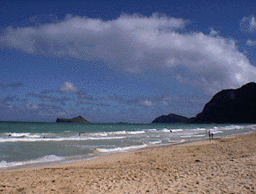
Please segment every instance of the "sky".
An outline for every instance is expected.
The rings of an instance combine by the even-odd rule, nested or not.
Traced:
[[[165,1],[161,0],[121,1],[88,1],[22,0],[0,0],[0,120],[17,121],[55,122],[56,118],[70,118],[81,115],[91,122],[116,122],[149,123],[158,116],[173,113],[188,117],[192,117],[201,112],[205,104],[218,92],[224,89],[236,89],[249,82],[256,82],[256,2],[252,0],[216,0],[212,1],[196,0],[192,1],[184,0]]]

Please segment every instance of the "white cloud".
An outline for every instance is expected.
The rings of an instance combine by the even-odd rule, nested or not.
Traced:
[[[253,14],[252,16],[248,17],[243,17],[243,18],[240,23],[240,26],[242,30],[247,31],[254,32],[256,29],[256,20]]]
[[[248,40],[247,40],[246,44],[249,46],[255,46],[256,45],[256,41]]]
[[[60,89],[61,92],[68,93],[77,93],[78,92],[78,88],[73,85],[73,83],[69,82],[65,82],[64,84]]]
[[[6,47],[18,49],[28,53],[38,53],[60,57],[72,57],[82,59],[87,61],[102,60],[106,62],[116,71],[124,71],[132,73],[142,73],[145,71],[160,71],[176,77],[180,82],[191,84],[191,86],[206,90],[211,92],[215,92],[221,89],[239,87],[244,84],[251,81],[255,81],[256,72],[256,68],[252,66],[246,56],[237,49],[235,41],[218,36],[211,36],[217,32],[212,30],[212,34],[208,35],[201,32],[189,33],[180,33],[179,29],[186,27],[188,22],[186,20],[167,17],[154,14],[150,17],[146,17],[135,15],[123,15],[114,20],[104,21],[100,19],[92,19],[84,17],[75,17],[69,16],[62,22],[55,24],[44,25],[37,27],[18,28],[16,29],[9,27],[5,31],[0,37],[0,43]],[[62,87],[63,92],[77,92],[78,90],[71,82],[65,82],[70,84],[68,89],[68,85]],[[254,29],[255,21],[254,17],[250,21],[250,27]]]
[[[143,106],[149,107],[154,106],[154,103],[153,102],[149,100],[146,100],[139,103]]]
[[[213,29],[215,28],[210,28],[210,35],[213,36],[217,36],[219,32],[215,30]]]
[[[169,106],[169,103],[166,101],[162,101],[162,104],[165,106]]]
[[[30,110],[37,110],[38,108],[35,104],[29,103],[30,104],[26,104],[26,108]]]

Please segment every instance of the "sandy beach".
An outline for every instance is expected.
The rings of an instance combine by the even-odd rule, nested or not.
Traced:
[[[24,168],[20,169],[4,171],[0,171],[0,193],[118,193],[218,193],[256,193],[256,133],[226,138],[196,142],[174,146],[153,148],[132,152],[110,155],[82,161],[56,165]]]

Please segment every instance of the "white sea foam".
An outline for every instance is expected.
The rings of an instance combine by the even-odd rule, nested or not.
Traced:
[[[183,139],[181,140],[169,140],[170,143],[181,143],[187,141]]]
[[[127,131],[127,134],[133,134],[131,135],[141,134],[145,133],[145,130],[141,131]]]
[[[246,127],[247,126],[245,126],[231,125],[229,126],[221,127],[221,129],[225,130],[229,130],[242,129]]]
[[[181,129],[171,129],[171,130],[173,133],[178,132],[183,132],[185,130]]]
[[[224,133],[221,131],[212,131],[213,134]]]
[[[39,138],[42,137],[38,134],[24,133],[6,133],[4,134],[10,137],[20,138],[23,137]]]
[[[166,132],[170,133],[170,129],[165,128],[160,131],[165,132]]]
[[[129,135],[127,134],[132,135],[141,134],[145,133],[145,130],[140,130],[142,131],[117,131],[109,132],[93,133],[88,135],[93,136],[103,136],[118,135]]]
[[[108,136],[108,133],[107,132],[103,132],[101,133],[93,133],[89,135],[91,136]]]
[[[186,133],[186,134],[179,136],[182,138],[189,138],[194,137],[198,134],[194,133]]]
[[[157,132],[157,129],[147,129],[144,131],[151,132]]]
[[[173,143],[175,143],[179,141],[175,140],[168,139],[168,142]]]
[[[121,147],[113,148],[97,148],[96,150],[100,152],[108,153],[117,152],[123,152],[133,150],[139,149],[147,147],[147,145],[145,144],[142,145],[134,146]]]
[[[149,144],[159,144],[163,142],[160,140],[157,141],[149,142]]]
[[[182,136],[179,137],[183,138],[191,138],[193,136],[191,135],[186,135]]]
[[[110,135],[124,135],[128,133],[125,131],[116,131],[114,132],[109,132]]]
[[[41,138],[41,135],[35,134],[30,134],[26,137],[35,138]]]
[[[192,131],[206,131],[208,129],[204,128],[194,128],[196,129],[192,129]]]
[[[243,125],[227,125],[229,126],[224,126],[214,127],[212,128],[214,132],[215,131],[218,130],[216,131],[223,130],[238,130],[252,127],[248,125],[249,126]]]
[[[200,134],[196,135],[192,135],[195,137],[204,137],[206,135],[204,134]]]
[[[80,139],[82,140],[102,140],[117,139],[123,139],[127,137],[123,136],[110,136],[108,137],[90,137]],[[76,138],[75,139],[76,141]]]
[[[53,162],[60,161],[65,159],[65,157],[62,157],[54,155],[46,155],[48,156],[44,156],[33,160],[23,161],[8,162],[4,161],[4,160],[0,162],[0,168],[16,167],[17,166],[26,165],[42,163]]]
[[[127,137],[123,136],[118,136],[100,137],[80,137],[74,136],[72,137],[66,137],[48,138],[29,138],[25,137],[19,138],[12,138],[10,137],[6,138],[0,137],[0,141],[1,143],[6,142],[40,142],[57,141],[55,142],[64,141],[77,141],[94,140],[102,140],[119,139],[123,139]]]

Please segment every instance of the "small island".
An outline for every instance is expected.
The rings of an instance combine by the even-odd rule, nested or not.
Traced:
[[[152,123],[183,123],[187,122],[189,118],[182,116],[174,114],[170,114],[168,115],[163,115],[159,117],[158,117],[151,122]]]
[[[57,118],[56,122],[72,123],[90,123],[90,121],[86,120],[84,117],[80,116],[72,118],[71,119],[63,118]]]

